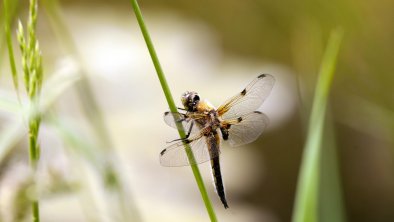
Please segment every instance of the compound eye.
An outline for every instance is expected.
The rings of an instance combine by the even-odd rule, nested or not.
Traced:
[[[193,101],[199,101],[200,99],[201,98],[197,95],[196,94],[193,98]]]

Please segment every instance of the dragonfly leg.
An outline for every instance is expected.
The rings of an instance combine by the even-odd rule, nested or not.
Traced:
[[[191,122],[191,124],[187,134],[185,138],[187,138],[185,139],[189,138],[190,135],[193,127],[194,126],[194,122],[195,121]]]
[[[191,133],[192,129],[194,125],[194,122],[192,122],[188,131],[187,136],[186,134],[185,138],[181,138],[173,140],[169,142],[166,143],[171,143],[177,141],[187,141]]]

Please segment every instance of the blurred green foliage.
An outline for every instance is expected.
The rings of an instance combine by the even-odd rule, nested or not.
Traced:
[[[256,149],[256,154],[261,154],[267,162],[267,178],[254,188],[237,197],[238,201],[251,203],[258,207],[271,210],[282,221],[289,221],[293,207],[295,188],[302,151],[305,141],[305,117],[309,116],[318,71],[329,32],[334,28],[340,26],[346,31],[338,59],[336,75],[328,102],[329,114],[328,129],[323,140],[323,155],[338,156],[340,159],[323,159],[322,172],[328,175],[322,178],[322,190],[333,187],[330,192],[343,192],[345,213],[349,221],[394,221],[394,163],[394,95],[392,87],[394,76],[391,72],[394,70],[394,1],[390,0],[375,1],[370,0],[298,1],[285,0],[281,1],[255,0],[239,1],[235,0],[199,1],[170,0],[166,1],[154,0],[139,1],[143,12],[173,11],[189,18],[203,21],[215,31],[225,52],[259,60],[263,62],[284,64],[296,73],[300,83],[301,109],[285,125],[269,134],[260,142],[264,149]],[[89,148],[89,153],[99,150],[97,156],[104,157],[111,153],[106,127],[102,122],[99,110],[95,115],[89,115],[91,108],[98,109],[90,90],[88,82],[79,82],[79,91],[83,94],[87,91],[88,98],[81,96],[82,105],[85,104],[86,118],[91,120],[93,130],[97,131],[96,142],[101,146],[96,150]],[[64,25],[57,15],[59,8],[53,7],[53,1],[41,1],[48,4],[48,19],[59,38],[62,45],[77,58],[82,60],[74,43]],[[114,169],[110,164],[96,169],[103,169],[102,182],[110,188],[116,188],[121,178],[117,175],[116,164]],[[121,4],[129,8],[129,2],[122,0],[108,2],[104,0],[63,0],[61,5],[96,4]],[[3,32],[0,32],[0,64],[4,65],[5,44]],[[333,169],[340,171],[341,181],[329,180]],[[97,161],[93,159],[89,161],[96,166],[101,164],[101,158]],[[332,198],[329,192],[324,192],[322,198]],[[4,20],[4,14],[0,13],[0,21]],[[118,188],[121,200],[123,191]],[[227,73],[217,73],[224,77]],[[133,18],[130,8],[130,20]],[[4,29],[2,21],[0,27]]]
[[[143,6],[174,8],[185,15],[204,20],[218,32],[224,48],[230,52],[240,54],[248,57],[253,56],[290,65],[299,71],[303,71],[310,66],[309,71],[316,75],[321,57],[322,47],[321,43],[327,38],[329,31],[338,26],[343,27],[345,31],[344,49],[340,55],[339,64],[339,77],[334,89],[343,91],[375,101],[379,105],[394,111],[394,94],[389,91],[394,80],[394,76],[389,72],[394,69],[394,45],[392,41],[394,37],[394,15],[391,11],[394,7],[394,2],[389,0],[381,1],[366,0],[362,1],[343,0],[325,1],[299,1],[283,0],[279,1],[257,0],[239,1],[235,0],[201,1],[191,1],[175,0],[167,1],[147,0],[143,2]],[[297,64],[298,57],[310,59],[303,64]],[[311,44],[316,41],[320,42],[319,48],[311,48]],[[314,53],[315,59],[305,54],[316,50],[320,53]],[[303,35],[301,40],[296,36]]]
[[[350,221],[392,221],[394,217],[391,207],[394,203],[394,167],[392,163],[394,158],[394,95],[392,87],[394,76],[392,72],[394,68],[394,12],[394,1],[387,0],[381,1],[364,0],[360,1],[347,0],[323,1],[292,1],[288,0],[278,1],[259,0],[239,1],[234,0],[202,1],[190,1],[174,0],[168,1],[146,0],[141,6],[156,10],[163,9],[175,10],[185,16],[204,21],[212,27],[217,33],[223,48],[229,53],[276,63],[286,64],[294,70],[301,82],[303,116],[308,115],[311,105],[311,100],[318,69],[322,56],[324,44],[330,30],[338,26],[343,27],[345,34],[338,60],[337,69],[330,100],[331,117],[334,124],[330,129],[336,140],[339,158],[339,169],[342,177],[345,200],[345,208]],[[285,190],[289,193],[294,192],[294,177],[286,174],[292,171],[282,169],[288,168],[300,160],[299,135],[296,131],[300,128],[296,120],[288,124],[287,129],[271,138],[275,141],[269,144],[277,147],[286,144],[278,138],[285,137],[294,145],[287,148],[288,155],[273,151],[263,151],[264,155],[273,162],[269,167],[281,175],[272,176],[267,180],[279,177],[281,182],[293,187]],[[268,191],[277,189],[279,181],[261,185],[266,189],[261,194],[267,202],[279,212],[283,221],[289,221],[291,205],[292,196],[275,201]],[[378,159],[388,154],[392,155],[388,159]],[[329,143],[335,141],[326,141],[325,146],[330,147]],[[368,187],[367,181],[373,181]]]

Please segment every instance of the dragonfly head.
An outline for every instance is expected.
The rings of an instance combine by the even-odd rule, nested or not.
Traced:
[[[195,92],[191,92],[187,91],[186,92],[182,94],[181,100],[183,105],[187,111],[189,111],[193,112],[197,111],[197,105],[200,100],[199,94]]]

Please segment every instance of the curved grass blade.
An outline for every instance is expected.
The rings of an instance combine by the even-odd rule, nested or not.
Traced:
[[[319,216],[318,218],[320,222],[329,222],[333,221],[338,222],[346,222],[346,216],[343,198],[343,194],[341,186],[341,180],[339,170],[340,165],[338,157],[338,148],[336,142],[333,119],[329,107],[327,110],[325,126],[324,133],[322,142],[321,161],[321,171],[320,169],[321,176],[319,190]]]
[[[19,0],[3,0],[3,7],[0,14],[0,31],[1,29],[0,35],[0,69],[2,64],[1,62],[4,61],[3,57],[5,50],[6,44],[6,32],[2,32],[8,27],[5,26],[9,25],[17,13],[20,3],[19,5]],[[9,24],[7,23],[10,22]]]
[[[113,216],[120,221],[142,221],[143,219],[134,200],[130,187],[126,180],[121,175],[122,166],[117,160],[117,156],[112,153],[113,142],[111,137],[101,109],[95,97],[94,92],[87,74],[88,72],[84,63],[84,59],[81,55],[68,27],[63,18],[60,4],[58,0],[41,0],[43,5],[52,29],[58,40],[66,47],[63,48],[79,62],[81,78],[76,85],[76,89],[79,96],[80,105],[90,125],[91,129],[94,133],[93,135],[98,142],[96,148],[96,152],[106,163],[104,170],[96,167],[96,170],[101,173],[102,180],[107,192],[105,196],[107,206],[110,210]],[[116,195],[116,204],[111,204],[110,201]],[[90,162],[94,165],[93,161],[89,160],[89,157],[85,156]]]
[[[18,75],[17,71],[16,66],[13,48],[11,31],[13,12],[13,6],[15,9],[15,5],[10,5],[9,0],[4,0],[4,10],[5,30],[6,40],[8,51],[10,65],[13,81],[14,87],[19,100],[20,100],[19,92]]]
[[[332,82],[339,48],[343,33],[342,29],[337,29],[331,33],[329,40],[323,59],[317,82],[308,129],[307,137],[303,155],[297,187],[295,203],[292,220],[294,222],[314,222],[318,221],[318,195],[320,164],[321,149],[324,125],[329,90]]]

